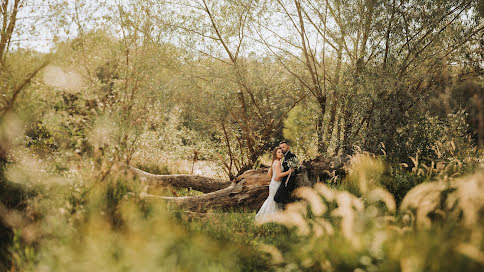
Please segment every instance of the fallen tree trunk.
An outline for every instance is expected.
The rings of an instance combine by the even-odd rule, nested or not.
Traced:
[[[146,198],[165,200],[177,205],[186,210],[198,212],[205,212],[212,209],[242,208],[255,209],[259,209],[268,196],[270,179],[267,174],[268,168],[263,168],[259,169],[246,171],[232,182],[223,182],[217,181],[217,186],[225,186],[217,190],[206,190],[208,193],[201,195],[181,197],[169,197],[146,194],[142,196]],[[341,156],[328,159],[322,157],[303,163],[299,172],[296,178],[296,187],[312,186],[317,182],[336,175],[344,175],[344,165],[348,158]],[[205,186],[201,184],[205,181],[214,183],[213,179],[198,177],[197,182],[194,182],[194,176],[184,175],[173,175],[178,177],[177,183],[171,178],[155,175],[133,168],[132,170],[138,175],[146,178],[146,182],[150,182],[161,185],[165,184],[180,187],[186,187],[189,183],[193,189],[201,191]],[[200,190],[191,185],[199,184]],[[183,177],[188,180],[183,181]]]
[[[268,187],[270,182],[270,178],[267,174],[268,168],[262,168],[260,169],[247,171],[236,179],[229,187],[213,192],[202,195],[182,197],[169,197],[145,194],[142,196],[146,198],[161,199],[171,202],[189,211],[205,212],[212,209],[242,208],[253,209],[259,209],[267,197],[269,192]],[[310,182],[307,178],[305,168],[302,168],[296,179],[297,187],[307,186],[311,186]]]
[[[151,186],[171,186],[185,188],[190,188],[204,193],[208,193],[220,190],[229,187],[233,182],[215,179],[201,176],[180,174],[174,175],[155,175],[131,166],[129,166],[129,170],[139,178],[142,182],[147,184]]]
[[[270,179],[267,175],[267,169],[259,169],[257,170],[251,170],[247,171],[236,179],[229,187],[213,192],[202,195],[182,197],[168,197],[152,195],[142,195],[146,198],[163,199],[178,205],[185,209],[192,211],[204,212],[213,209],[220,209],[244,207],[251,209],[258,209],[262,204],[268,195],[268,186],[270,182]]]

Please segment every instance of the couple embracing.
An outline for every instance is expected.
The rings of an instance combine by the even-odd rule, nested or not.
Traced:
[[[297,160],[296,155],[290,151],[290,147],[286,141],[281,141],[278,147],[273,150],[272,157],[272,163],[268,173],[268,174],[272,178],[269,186],[269,195],[256,215],[255,220],[261,223],[278,212],[282,211],[285,204],[292,202],[291,194],[295,186],[296,169]]]

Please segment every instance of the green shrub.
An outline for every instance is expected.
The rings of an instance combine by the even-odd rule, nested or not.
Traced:
[[[402,168],[402,167],[398,165],[396,166],[389,166],[387,171],[381,177],[379,180],[379,184],[382,186],[394,196],[398,206],[399,205],[408,191],[426,179],[424,177],[420,177],[408,170]]]

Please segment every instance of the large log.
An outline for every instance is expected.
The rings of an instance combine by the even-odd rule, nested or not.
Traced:
[[[263,168],[255,170],[250,170],[245,172],[234,181],[229,187],[213,192],[202,195],[182,197],[168,197],[145,194],[142,197],[156,199],[162,199],[170,202],[190,211],[204,212],[208,210],[215,209],[240,208],[254,209],[256,210],[260,208],[265,200],[268,196],[270,179],[267,174],[268,168]],[[305,168],[303,166],[300,172],[296,178],[297,187],[308,186],[312,185],[308,179]]]
[[[229,187],[233,182],[220,180],[202,176],[178,174],[174,175],[155,175],[131,166],[129,166],[129,170],[139,178],[141,182],[145,183],[151,186],[164,186],[162,187],[171,186],[185,188],[190,188],[204,193],[208,193],[220,190]]]
[[[268,195],[268,187],[270,182],[270,178],[267,174],[268,168],[259,168],[261,169],[247,171],[231,182],[223,182],[217,181],[217,186],[224,186],[223,188],[214,191],[206,190],[208,193],[201,195],[181,197],[168,197],[155,195],[143,194],[143,197],[148,198],[165,200],[180,206],[186,210],[200,212],[205,212],[212,209],[218,209],[237,208],[241,207],[251,209],[259,209]],[[296,178],[296,187],[312,186],[317,182],[331,176],[344,174],[344,166],[348,158],[347,156],[341,156],[327,159],[323,157],[319,157],[311,161],[304,162]],[[189,183],[193,189],[200,191],[204,188],[209,186],[202,185],[205,182],[216,182],[202,177],[198,177],[195,182],[195,176],[183,175],[176,175],[178,179],[169,178],[166,176],[152,175],[138,169],[132,170],[139,175],[146,178],[146,182],[153,182],[157,184],[168,184],[179,187],[186,187]],[[195,184],[201,185],[197,189],[193,185]],[[183,182],[183,178],[188,179]]]
[[[213,192],[202,195],[182,197],[168,197],[144,194],[143,197],[148,198],[161,199],[169,201],[178,205],[185,209],[192,211],[204,212],[213,209],[220,209],[244,207],[251,209],[258,209],[262,204],[268,195],[268,186],[270,182],[270,178],[267,175],[267,169],[248,170],[236,179],[229,187]]]

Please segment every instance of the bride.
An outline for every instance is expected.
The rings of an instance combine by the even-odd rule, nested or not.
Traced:
[[[272,177],[269,187],[269,195],[256,215],[255,218],[256,223],[262,223],[274,214],[278,212],[282,211],[282,207],[274,201],[274,196],[281,182],[280,179],[290,174],[294,170],[292,169],[282,173],[281,161],[283,157],[283,150],[279,147],[273,150],[272,159],[272,165],[268,173],[268,176]]]

